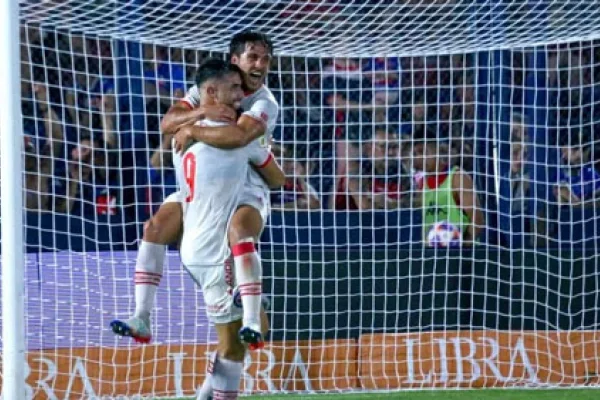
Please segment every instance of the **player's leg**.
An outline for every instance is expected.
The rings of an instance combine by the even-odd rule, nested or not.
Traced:
[[[238,333],[242,326],[242,319],[228,323],[222,324],[215,324],[218,340],[218,344],[216,352],[212,355],[207,366],[207,375],[197,399],[203,400],[213,398],[232,400],[238,397],[243,368],[243,364],[246,348],[240,341],[238,337]]]
[[[139,342],[146,343],[151,340],[150,319],[150,314],[154,306],[156,291],[162,277],[166,249],[167,245],[176,242],[180,234],[182,222],[182,211],[178,191],[167,198],[155,215],[144,224],[143,237],[137,253],[135,272],[135,299],[136,307],[133,317],[125,321],[115,320],[111,322],[111,327],[116,334],[123,336],[130,336]]]
[[[245,353],[245,347],[238,338],[238,333],[242,325],[241,321],[242,315],[241,309],[233,304],[232,289],[228,278],[230,277],[226,268],[221,267],[192,267],[187,270],[202,288],[203,295],[209,320],[215,324],[218,340],[217,350],[211,356],[208,362],[206,378],[196,398],[204,400],[211,398],[228,399],[236,399],[239,391]]]
[[[233,324],[228,325],[215,324],[219,339],[218,349],[211,356],[207,364],[205,379],[198,393],[197,399],[211,399],[213,395],[213,377],[215,360],[221,356],[228,360],[235,358],[228,355],[237,353],[237,348],[233,348],[229,343],[235,343],[234,346],[240,345],[245,348],[239,339],[239,331],[242,327],[242,320],[240,319]],[[261,329],[263,337],[267,336],[269,329],[269,323],[268,316],[263,308],[261,311]],[[226,353],[228,356],[224,357]]]
[[[256,207],[244,204],[237,209],[229,225],[229,242],[234,257],[235,273],[238,289],[241,296],[243,311],[243,326],[240,332],[240,339],[246,343],[251,350],[260,348],[264,345],[261,333],[261,319],[260,315],[262,291],[262,266],[260,257],[256,249],[256,244],[262,231],[264,223],[264,218]]]

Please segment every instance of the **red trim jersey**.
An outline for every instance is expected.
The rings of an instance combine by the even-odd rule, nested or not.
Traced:
[[[242,114],[255,119],[265,124],[265,135],[254,141],[261,146],[268,146],[271,140],[272,134],[276,126],[279,111],[279,107],[277,102],[271,91],[264,85],[253,93],[248,94],[241,102]],[[269,188],[259,174],[253,169],[249,169],[247,177],[247,182],[250,186],[260,188],[263,192],[263,196],[268,199],[269,195]],[[194,108],[200,106],[200,94],[196,84],[188,90],[186,95],[181,101],[189,107]]]
[[[181,188],[183,203],[183,235],[181,245],[181,255],[182,263],[187,266],[209,266],[222,265],[230,255],[227,237],[227,230],[229,221],[237,207],[250,168],[249,163],[259,168],[266,166],[273,158],[268,148],[254,142],[244,147],[231,150],[219,149],[197,141],[183,153],[177,178]],[[218,126],[223,124],[205,120],[198,123],[207,126]]]

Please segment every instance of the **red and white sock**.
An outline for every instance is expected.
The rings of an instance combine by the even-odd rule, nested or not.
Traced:
[[[217,357],[214,363],[211,381],[213,390],[212,397],[213,400],[236,400],[238,397],[243,367],[243,363],[229,360]]]
[[[234,256],[235,274],[241,298],[243,309],[243,326],[248,327],[260,333],[260,318],[262,287],[261,279],[262,275],[262,267],[260,257],[256,251],[253,239],[244,239],[232,247],[232,252]]]
[[[134,283],[135,281],[135,299],[136,303],[135,316],[140,317],[148,317],[154,306],[156,291],[162,277],[166,246],[142,241],[139,247],[136,262]]]
[[[196,400],[208,400],[213,398],[212,378],[214,371],[214,364],[216,360],[217,355],[216,351],[211,354],[208,360],[206,370],[206,374],[205,379],[201,387],[197,392]]]

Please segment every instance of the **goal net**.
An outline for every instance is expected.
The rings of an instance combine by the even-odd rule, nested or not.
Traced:
[[[25,146],[26,303],[25,308],[28,399],[192,397],[203,380],[208,356],[217,338],[207,319],[201,293],[181,267],[176,247],[170,247],[152,318],[153,344],[140,346],[111,334],[109,321],[130,316],[134,308],[134,264],[143,224],[176,187],[168,147],[159,130],[161,116],[192,85],[195,68],[208,56],[225,57],[230,36],[244,29],[259,29],[272,36],[276,53],[267,83],[281,106],[273,146],[281,149],[280,161],[289,178],[284,190],[272,192],[273,211],[261,241],[265,292],[271,300],[269,342],[265,349],[247,355],[243,379],[244,393],[386,390],[463,387],[597,386],[600,378],[600,291],[599,234],[600,146],[600,10],[594,0],[564,1],[451,1],[237,1],[37,1],[21,0],[21,89]]]

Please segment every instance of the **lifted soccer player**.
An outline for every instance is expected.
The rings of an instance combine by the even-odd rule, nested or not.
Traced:
[[[203,127],[182,121],[185,115],[184,107],[188,107],[187,114],[200,105],[200,98],[196,87],[190,90],[180,105],[166,115],[162,125],[164,134],[175,132],[175,150],[181,150],[190,140],[197,140],[218,148],[231,149],[245,146],[255,141],[262,146],[267,146],[276,123],[279,107],[270,90],[263,85],[267,75],[274,46],[265,34],[250,31],[238,34],[233,37],[230,44],[230,61],[242,70],[244,97],[242,104],[243,113],[236,123],[223,127]],[[234,257],[235,273],[243,308],[243,326],[239,333],[241,339],[251,349],[262,348],[263,341],[260,331],[260,318],[262,287],[262,268],[260,258],[255,248],[270,212],[269,189],[258,173],[251,169],[229,228],[229,241]]]
[[[256,140],[266,146],[275,127],[278,114],[278,105],[271,92],[264,85],[274,47],[265,34],[250,31],[237,34],[230,41],[230,58],[242,71],[242,82],[245,95],[241,102],[243,113],[235,124],[236,111],[224,105],[213,105],[201,104],[198,86],[193,86],[182,101],[172,106],[161,122],[162,133],[168,135],[177,133],[178,143],[187,142],[193,138],[218,148],[235,148],[244,146]],[[258,173],[251,168],[229,228],[229,242],[235,257],[235,272],[244,311],[243,326],[240,332],[240,337],[250,349],[263,347],[263,337],[260,332],[262,315],[263,322],[266,318],[261,311],[262,271],[260,259],[255,250],[255,245],[261,234],[270,211],[269,189]],[[138,251],[135,278],[136,311],[133,318],[124,322],[128,329],[124,331],[113,323],[113,329],[116,333],[131,336],[138,341],[149,342],[151,338],[149,315],[154,305],[156,289],[162,276],[166,246],[178,240],[182,225],[181,192],[175,192],[165,200],[155,215],[145,224],[142,241]],[[234,123],[226,127],[200,127],[193,124],[207,118],[214,120]],[[176,150],[183,148],[180,143]]]

